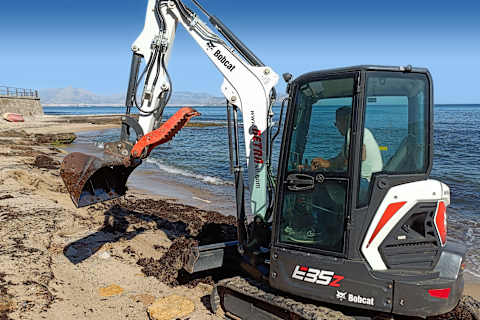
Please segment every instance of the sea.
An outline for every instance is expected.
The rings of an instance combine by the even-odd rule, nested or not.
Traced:
[[[435,105],[434,110],[434,160],[431,178],[441,181],[451,188],[451,203],[448,209],[448,236],[461,240],[468,248],[466,272],[476,279],[480,279],[480,105],[452,105]],[[145,173],[158,176],[164,181],[173,183],[210,194],[207,203],[213,202],[222,203],[213,208],[225,213],[234,214],[234,199],[233,176],[230,171],[225,107],[194,107],[202,115],[191,121],[208,123],[210,126],[194,127],[184,127],[173,140],[154,149],[151,155],[140,167],[144,174],[135,187],[142,187],[145,183]],[[101,153],[104,143],[118,140],[120,132],[118,128],[109,130],[85,132],[80,133],[71,150]],[[43,107],[46,115],[64,115],[123,114],[126,109],[119,107]],[[273,148],[272,167],[276,171],[281,139],[281,133],[276,140]],[[166,119],[177,111],[179,107],[165,107],[164,118]],[[274,121],[278,122],[280,107],[274,107]],[[242,131],[240,133],[240,147],[244,150]],[[155,193],[155,187],[150,180],[150,191]]]

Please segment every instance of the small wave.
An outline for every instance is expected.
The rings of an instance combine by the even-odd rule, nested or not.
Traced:
[[[153,164],[158,168],[163,171],[167,172],[171,174],[178,174],[187,177],[196,179],[212,185],[228,185],[233,183],[228,182],[216,177],[200,175],[200,174],[193,173],[189,171],[168,165],[167,165],[156,159],[148,158],[145,162]]]
[[[466,233],[466,242],[467,246],[472,246],[474,243],[476,239],[474,231],[472,228],[468,228],[467,232]]]
[[[100,149],[104,149],[104,142],[100,141],[98,142],[97,143],[96,141],[95,146]]]
[[[480,279],[480,273],[478,273],[469,269],[467,269],[464,271],[470,274],[476,278]]]

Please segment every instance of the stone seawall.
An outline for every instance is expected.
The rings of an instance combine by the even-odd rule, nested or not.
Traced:
[[[19,97],[1,96],[0,94],[0,115],[7,112],[23,114],[22,115],[26,116],[40,116],[44,115],[42,106],[39,98],[29,97]]]

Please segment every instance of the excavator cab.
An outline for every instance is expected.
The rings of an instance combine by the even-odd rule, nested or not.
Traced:
[[[305,74],[289,84],[289,102],[279,164],[270,256],[269,283],[273,287],[292,294],[319,301],[384,312],[425,317],[450,311],[459,301],[463,286],[462,263],[466,248],[452,240],[446,241],[446,207],[450,202],[448,186],[429,178],[432,165],[432,81],[428,70],[409,67],[387,67],[361,66]]]

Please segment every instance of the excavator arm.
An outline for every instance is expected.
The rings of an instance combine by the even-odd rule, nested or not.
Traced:
[[[132,45],[132,63],[126,101],[126,114],[123,120],[120,141],[106,144],[104,160],[86,158],[76,153],[71,154],[65,158],[61,171],[62,177],[76,205],[83,206],[121,196],[126,192],[125,184],[129,175],[151,151],[154,147],[171,139],[192,116],[199,115],[194,109],[181,109],[170,119],[161,125],[163,111],[172,93],[172,84],[167,67],[174,41],[177,26],[181,24],[224,77],[221,89],[226,99],[229,113],[233,111],[233,123],[228,129],[233,131],[230,147],[237,188],[237,210],[243,211],[243,178],[239,152],[239,136],[238,112],[242,113],[251,210],[253,215],[264,218],[269,204],[269,180],[270,151],[272,107],[275,97],[274,87],[278,81],[278,76],[270,67],[265,66],[218,18],[208,14],[198,3],[194,1],[225,40],[212,30],[191,10],[184,5],[181,0],[148,0],[144,29]],[[139,121],[130,116],[132,107],[139,108]],[[132,128],[136,134],[136,143],[129,142]],[[142,59],[146,64],[144,70],[140,72]],[[94,162],[96,167],[85,168]],[[141,84],[143,82],[143,92],[139,94]],[[119,180],[112,175],[124,177]],[[96,175],[95,172],[101,172],[101,176]]]

